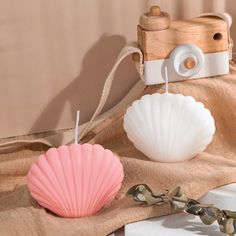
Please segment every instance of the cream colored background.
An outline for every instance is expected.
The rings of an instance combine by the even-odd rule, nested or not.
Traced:
[[[0,108],[1,112],[0,119],[0,137],[12,136],[35,132],[74,127],[75,113],[77,109],[81,110],[81,122],[89,119],[97,104],[105,78],[112,66],[119,51],[127,42],[136,40],[136,27],[140,14],[148,9],[151,4],[158,3],[164,11],[168,11],[174,19],[192,17],[203,12],[216,11],[222,12],[227,11],[236,19],[236,13],[235,0],[162,0],[158,1],[130,0],[83,0],[24,0],[18,1],[0,0]],[[111,95],[105,109],[109,108],[119,101],[139,78],[129,57],[121,66],[116,76]],[[232,29],[232,36],[236,41],[236,22]]]

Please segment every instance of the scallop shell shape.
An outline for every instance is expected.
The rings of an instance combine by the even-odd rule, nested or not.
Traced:
[[[92,215],[99,211],[103,206],[113,200],[120,187],[124,176],[122,164],[120,162],[119,158],[115,156],[110,150],[104,149],[101,145],[81,144],[73,144],[69,146],[61,146],[58,148],[50,148],[45,154],[40,156],[36,162],[32,165],[28,175],[28,187],[32,195],[38,202],[42,206],[63,217],[80,217]]]
[[[205,108],[201,102],[196,102],[194,98],[190,96],[184,96],[180,94],[170,94],[172,93],[162,94],[156,93],[151,95],[145,95],[139,100],[134,101],[131,107],[129,107],[124,117],[124,128],[130,141],[134,144],[135,147],[151,159],[156,161],[165,162],[175,162],[187,160],[192,158],[199,153],[203,151],[212,140],[215,130],[214,120],[209,110]]]

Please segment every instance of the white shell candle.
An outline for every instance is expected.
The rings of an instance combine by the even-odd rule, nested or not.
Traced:
[[[215,131],[215,127],[214,120],[209,110],[205,108],[201,102],[196,102],[194,98],[190,96],[184,96],[180,94],[174,94],[168,93],[162,94],[156,93],[152,95],[145,95],[139,100],[134,101],[131,107],[129,107],[124,117],[124,128],[127,133],[128,137],[135,147],[151,159],[156,161],[165,162],[175,162],[187,160],[192,158],[204,150],[211,141]]]

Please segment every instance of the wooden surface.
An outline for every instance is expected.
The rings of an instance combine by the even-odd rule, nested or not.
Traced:
[[[170,28],[165,30],[159,31],[147,31],[138,26],[138,41],[140,46],[144,53],[144,60],[150,60],[163,59],[169,57],[170,53],[177,45],[184,44],[194,44],[201,48],[204,53],[228,51],[227,25],[225,21],[215,17],[200,17],[198,18],[188,20],[176,21],[171,22]]]

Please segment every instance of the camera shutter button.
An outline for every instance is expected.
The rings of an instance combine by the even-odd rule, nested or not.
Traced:
[[[150,8],[149,12],[142,14],[139,20],[139,26],[143,29],[149,31],[156,31],[168,29],[170,26],[170,17],[168,13],[161,11],[160,7],[155,5]]]
[[[161,11],[159,6],[153,6],[150,8],[149,15],[152,16],[161,16]]]

